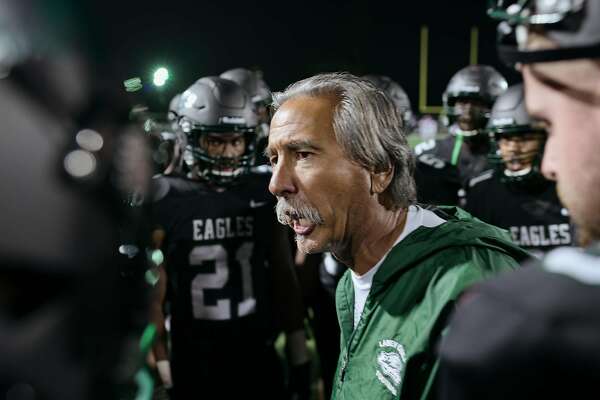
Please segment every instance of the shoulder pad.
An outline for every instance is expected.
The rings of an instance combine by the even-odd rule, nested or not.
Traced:
[[[431,139],[420,143],[416,145],[414,149],[414,153],[418,156],[427,151],[429,151],[436,147],[436,141],[435,139]]]
[[[472,187],[480,183],[481,182],[491,179],[494,173],[494,169],[490,169],[483,172],[479,175],[469,180],[468,187]]]
[[[418,162],[428,165],[436,169],[442,169],[446,166],[446,162],[441,159],[430,153],[424,153],[426,154],[422,154],[417,157]]]

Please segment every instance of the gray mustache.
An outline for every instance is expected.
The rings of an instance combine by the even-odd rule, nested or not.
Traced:
[[[315,225],[319,225],[323,224],[323,220],[317,209],[301,201],[294,199],[290,200],[280,197],[277,202],[276,211],[277,218],[280,223],[286,225],[290,225],[294,219],[304,218]]]

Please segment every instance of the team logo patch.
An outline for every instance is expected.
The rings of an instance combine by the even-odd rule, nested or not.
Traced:
[[[395,396],[397,396],[401,385],[404,368],[406,361],[406,353],[404,348],[399,342],[389,339],[379,341],[380,350],[377,356],[377,368],[376,375],[379,381]]]

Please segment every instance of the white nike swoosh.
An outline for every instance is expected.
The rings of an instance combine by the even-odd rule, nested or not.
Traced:
[[[253,208],[257,208],[263,206],[267,204],[267,202],[256,202],[253,200],[251,200],[250,203],[250,207]]]

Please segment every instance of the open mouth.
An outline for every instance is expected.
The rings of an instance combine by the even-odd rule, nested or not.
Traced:
[[[297,235],[303,236],[307,236],[311,234],[317,225],[313,223],[306,218],[304,218],[297,213],[293,212],[288,215],[290,219],[290,223],[289,224]]]
[[[514,153],[505,158],[505,162],[508,168],[515,170],[521,169],[524,168],[530,164],[528,161],[527,157],[525,155],[521,154]]]

